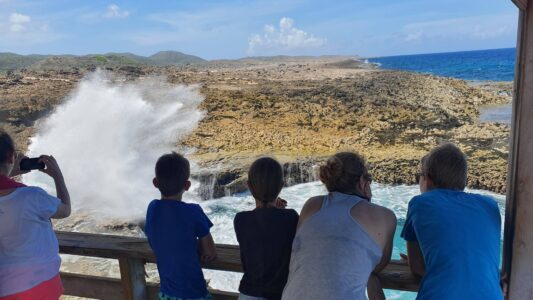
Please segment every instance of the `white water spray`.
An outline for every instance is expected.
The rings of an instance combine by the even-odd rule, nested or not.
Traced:
[[[43,122],[38,127],[38,134],[31,139],[28,155],[33,157],[43,154],[51,154],[56,158],[62,170],[71,195],[72,203],[75,210],[85,209],[95,213],[118,218],[136,218],[141,216],[150,200],[159,196],[158,192],[152,185],[155,162],[160,155],[177,149],[178,140],[193,130],[204,115],[197,107],[203,100],[197,86],[169,85],[164,78],[153,78],[132,83],[126,83],[113,80],[112,75],[97,71],[81,81],[77,89],[69,96],[68,100]],[[26,184],[44,186],[50,191],[54,191],[52,181],[41,173],[34,171],[24,177]],[[183,152],[187,149],[178,149]]]

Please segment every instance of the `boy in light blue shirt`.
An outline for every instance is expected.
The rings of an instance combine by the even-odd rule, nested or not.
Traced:
[[[467,158],[455,145],[448,143],[435,148],[422,159],[419,183],[422,194],[410,200],[406,221],[401,235],[407,243],[409,265],[412,272],[422,277],[417,299],[492,300],[504,299],[499,284],[499,272],[501,221],[499,209],[496,202],[489,197],[465,192],[467,177]]]

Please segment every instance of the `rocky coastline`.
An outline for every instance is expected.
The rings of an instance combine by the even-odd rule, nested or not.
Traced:
[[[482,106],[509,103],[512,92],[512,82],[474,84],[459,80],[405,72],[380,70],[351,57],[294,58],[281,57],[228,61],[217,61],[196,65],[167,67],[147,66],[114,67],[107,70],[132,81],[152,76],[165,76],[171,84],[200,84],[205,99],[201,107],[207,114],[195,130],[183,140],[175,143],[196,149],[192,157],[202,169],[193,175],[206,187],[202,194],[204,198],[218,197],[245,189],[246,171],[251,161],[260,155],[273,155],[285,165],[287,185],[315,180],[314,167],[336,151],[355,150],[366,156],[374,181],[391,184],[413,184],[420,157],[433,147],[444,141],[456,142],[470,157],[469,186],[504,194],[510,129],[506,124],[479,122],[479,111]],[[69,70],[17,70],[0,76],[0,126],[13,133],[21,150],[27,147],[29,139],[35,132],[37,123],[61,103],[83,77],[95,68]]]

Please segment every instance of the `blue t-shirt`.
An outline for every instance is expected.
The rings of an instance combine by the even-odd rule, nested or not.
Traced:
[[[167,295],[179,298],[200,298],[206,296],[207,292],[206,282],[202,272],[198,250],[198,240],[208,235],[212,224],[199,205],[186,203],[181,201],[165,200],[153,200],[148,207],[146,218],[145,231],[149,243],[156,257],[161,286],[160,291]]]
[[[496,202],[492,198],[486,196],[444,189],[435,189],[413,198],[409,204],[406,221],[401,235],[406,241],[418,243],[424,257],[426,272],[421,283],[417,299],[429,299],[480,300],[503,299],[499,284],[499,272],[501,221],[499,209]]]

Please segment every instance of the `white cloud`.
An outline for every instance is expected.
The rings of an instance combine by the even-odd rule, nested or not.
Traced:
[[[4,17],[0,16],[0,37],[1,35],[0,44],[1,48],[13,47],[17,46],[26,47],[32,45],[48,43],[62,38],[62,35],[59,34],[50,29],[48,23],[38,19],[36,20],[30,16],[15,12],[14,12]]]
[[[107,10],[104,15],[105,18],[126,18],[130,15],[129,11],[123,10],[117,5],[116,4],[112,4],[107,7]]]
[[[15,33],[27,31],[29,23],[31,22],[31,18],[30,16],[17,13],[12,13],[9,18],[9,27],[10,31]]]
[[[301,49],[317,48],[325,45],[327,41],[325,38],[320,38],[295,27],[294,26],[294,20],[285,16],[279,23],[279,29],[272,25],[265,25],[262,34],[254,34],[249,38],[248,49],[248,54],[255,54],[259,52],[270,51],[283,51]]]
[[[516,33],[516,16],[512,15],[497,15],[493,16],[478,16],[462,18],[448,19],[425,22],[414,23],[408,24],[404,26],[401,34],[404,41],[409,42],[418,42],[429,39],[455,39],[484,40],[496,38],[507,35]]]

